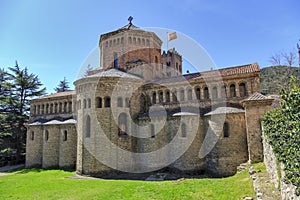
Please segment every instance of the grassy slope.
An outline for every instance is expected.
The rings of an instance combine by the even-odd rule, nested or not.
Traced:
[[[68,176],[74,175],[74,172],[68,172],[60,170],[19,170],[6,176],[0,177],[0,199],[227,199],[240,199],[244,196],[254,196],[252,183],[247,171],[235,175],[231,177],[220,179],[186,179],[175,181],[154,182],[122,180],[87,180],[69,179]]]

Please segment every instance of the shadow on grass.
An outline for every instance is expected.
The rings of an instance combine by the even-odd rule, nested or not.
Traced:
[[[43,171],[59,170],[67,172],[74,172],[74,169],[50,169],[34,168],[17,168],[19,169],[15,169],[13,170],[7,171],[8,173],[21,174],[25,174],[33,172],[36,173],[45,172]]]

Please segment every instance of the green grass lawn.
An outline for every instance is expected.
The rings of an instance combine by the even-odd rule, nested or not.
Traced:
[[[0,177],[0,199],[83,199],[87,200],[92,199],[176,199],[216,199],[220,200],[235,199],[242,199],[243,196],[250,196],[254,197],[252,182],[247,171],[235,175],[231,177],[219,179],[186,179],[174,181],[162,181],[156,182],[125,180],[88,180],[70,179],[69,176],[73,176],[76,172],[69,172],[61,170],[48,170],[26,169],[22,169],[10,173],[6,176]]]

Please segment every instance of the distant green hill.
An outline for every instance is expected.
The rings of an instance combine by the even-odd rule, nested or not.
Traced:
[[[298,84],[300,84],[300,68],[298,67],[277,66],[273,66],[269,67],[263,68],[261,70],[261,76],[260,80],[261,92],[264,94],[278,94],[281,88],[288,88],[289,83],[290,81],[290,77],[291,75],[295,76]]]

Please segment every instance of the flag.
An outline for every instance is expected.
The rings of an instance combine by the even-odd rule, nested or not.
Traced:
[[[176,32],[171,32],[173,33],[169,33],[168,36],[168,41],[169,41],[173,40],[177,38],[177,36]]]

